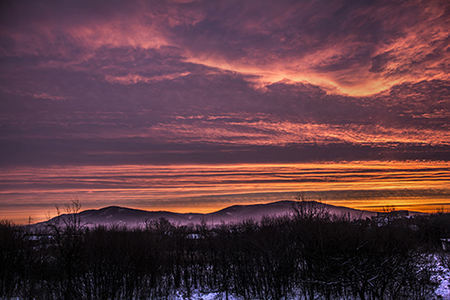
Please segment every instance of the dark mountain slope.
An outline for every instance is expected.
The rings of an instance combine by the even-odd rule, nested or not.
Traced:
[[[216,212],[206,214],[194,213],[176,213],[165,211],[148,211],[128,208],[115,206],[111,206],[96,210],[87,210],[79,213],[82,223],[89,226],[104,225],[108,226],[117,225],[125,225],[129,227],[142,226],[146,222],[159,219],[164,218],[176,225],[197,224],[204,220],[208,225],[233,222],[239,222],[248,219],[253,219],[258,222],[263,216],[280,216],[293,213],[293,207],[296,201],[279,201],[265,204],[243,205],[236,205],[225,208]],[[331,214],[340,216],[343,215],[352,219],[366,218],[376,215],[376,212],[365,211],[315,202],[316,207],[326,210]],[[67,218],[68,215],[62,215],[51,220],[54,221],[58,218]],[[46,222],[35,224],[39,226],[45,225]]]

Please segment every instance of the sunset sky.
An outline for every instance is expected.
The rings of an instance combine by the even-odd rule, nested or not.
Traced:
[[[170,1],[19,1],[0,1],[0,218],[24,224],[30,215],[34,222],[45,220],[47,213],[54,214],[54,207],[78,198],[85,209],[116,205],[151,210],[167,210],[181,212],[209,212],[235,204],[248,204],[292,199],[296,191],[305,191],[313,198],[331,204],[377,210],[388,205],[419,211],[435,211],[438,207],[450,208],[450,1],[363,1],[359,0],[315,1],[215,1],[174,0]]]

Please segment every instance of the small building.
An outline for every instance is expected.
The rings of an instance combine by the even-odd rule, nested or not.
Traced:
[[[401,210],[397,211],[393,210],[395,211],[387,212],[377,212],[377,216],[372,217],[372,219],[378,226],[379,227],[386,225],[396,220],[402,219],[409,218],[409,211],[405,210]]]

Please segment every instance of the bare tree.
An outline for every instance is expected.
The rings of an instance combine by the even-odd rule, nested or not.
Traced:
[[[298,201],[293,204],[292,209],[294,215],[294,219],[299,220],[329,220],[331,216],[328,209],[319,201],[315,201],[311,200],[309,196],[307,196],[305,192],[298,192],[295,198]]]
[[[83,233],[85,226],[82,222],[81,218],[78,213],[81,211],[81,204],[77,198],[69,204],[64,205],[66,214],[61,215],[59,207],[55,205],[57,213],[57,217],[50,219],[47,223],[48,232],[53,237],[57,251],[55,255],[63,276],[62,296],[66,299],[77,299],[80,295],[80,291],[77,285],[77,271],[83,265],[79,263],[81,257],[81,253]]]

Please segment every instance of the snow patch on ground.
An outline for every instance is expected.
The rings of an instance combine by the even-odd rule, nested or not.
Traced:
[[[183,300],[187,299],[194,300],[217,300],[226,299],[226,297],[225,293],[217,292],[207,292],[195,291],[191,293],[190,297],[188,297],[188,296],[185,292],[177,291],[173,300]],[[228,300],[241,300],[241,298],[233,296],[234,295],[229,294],[228,296]]]
[[[435,293],[436,295],[442,297],[438,299],[449,300],[450,300],[450,269],[443,267],[439,260],[439,262],[436,270],[438,273],[438,279],[440,280],[440,284],[438,288],[436,289]]]
[[[186,291],[176,291],[172,298],[170,297],[171,300],[187,300],[185,299],[194,300],[223,300],[227,299],[225,293],[219,292],[204,292],[196,290],[191,292],[189,297]],[[430,300],[450,300],[450,270],[439,265],[438,269],[439,273],[438,277],[441,283],[439,287],[436,290],[434,296],[431,297]],[[242,300],[242,298],[236,295],[228,294],[228,300]]]

